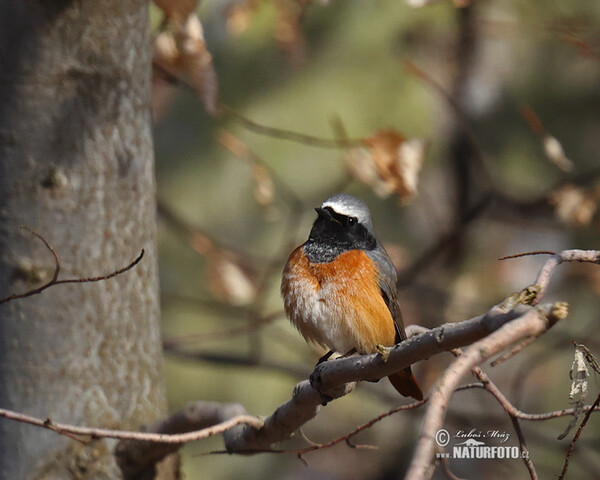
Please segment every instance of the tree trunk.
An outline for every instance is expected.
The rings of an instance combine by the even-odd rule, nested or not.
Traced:
[[[53,277],[53,256],[36,237],[19,228],[20,223],[38,232],[54,247],[61,259],[60,278],[88,277],[108,273],[128,264],[145,248],[145,256],[136,267],[120,276],[96,283],[58,285],[33,296],[0,305],[0,406],[60,422],[134,430],[164,415],[166,408],[160,347],[153,156],[149,107],[151,91],[148,4],[140,0],[0,0],[0,298],[30,289]],[[97,440],[84,444],[46,430],[0,418],[0,479],[120,478],[112,452],[114,441]],[[158,478],[174,478],[173,467],[164,464]]]

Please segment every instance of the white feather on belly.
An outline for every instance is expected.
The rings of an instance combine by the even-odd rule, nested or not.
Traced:
[[[323,284],[319,286],[306,281],[294,268],[288,268],[283,274],[282,291],[287,291],[284,295],[286,312],[292,323],[307,341],[311,342],[341,353],[345,353],[356,347],[354,339],[356,334],[350,326],[350,322],[342,320],[348,317],[349,311],[345,306],[340,291],[344,288],[337,287],[331,283]],[[337,302],[328,299],[341,299]]]

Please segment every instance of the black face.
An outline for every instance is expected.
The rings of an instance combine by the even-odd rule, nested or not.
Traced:
[[[359,223],[356,217],[341,215],[329,207],[315,209],[319,215],[312,228],[307,242],[304,247],[304,252],[312,263],[330,262],[343,252],[356,249],[367,250],[374,250],[377,244],[376,240],[363,225]]]

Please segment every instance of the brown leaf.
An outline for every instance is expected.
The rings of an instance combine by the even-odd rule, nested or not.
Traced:
[[[406,141],[400,133],[392,130],[386,130],[377,133],[363,141],[368,149],[369,156],[360,155],[357,150],[352,151],[350,158],[350,167],[357,177],[374,188],[376,192],[395,192],[401,202],[407,201],[417,193],[418,177],[425,153],[426,147],[425,142],[415,139]],[[374,180],[373,169],[378,179]]]
[[[380,177],[374,164],[369,149],[362,147],[348,149],[346,152],[345,160],[349,173],[359,181],[367,185],[379,196],[384,198],[393,193],[393,186],[385,181]]]
[[[173,23],[173,30],[165,30],[156,37],[154,44],[154,62],[157,66],[176,78],[188,82],[197,93],[206,109],[210,114],[215,115],[218,110],[218,85],[217,76],[213,66],[211,54],[207,50],[203,35],[203,30],[200,21],[196,15],[190,15],[183,24]]]

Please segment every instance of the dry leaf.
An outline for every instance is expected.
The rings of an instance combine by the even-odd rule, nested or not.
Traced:
[[[208,257],[209,263],[207,268],[209,279],[209,289],[214,296],[232,305],[241,306],[250,304],[254,299],[257,292],[257,288],[248,269],[244,269],[239,262],[234,259],[232,255],[221,251],[212,251]]]
[[[402,174],[404,188],[409,197],[416,195],[418,187],[418,180],[420,171],[426,152],[426,142],[418,139],[412,139],[406,141],[400,145],[398,155],[398,169]]]
[[[373,162],[369,150],[363,147],[352,148],[346,151],[345,159],[346,165],[351,175],[361,182],[367,185],[379,196],[384,198],[393,193],[393,186],[381,179]]]
[[[173,30],[165,30],[156,37],[154,44],[154,64],[174,77],[188,82],[198,94],[207,111],[213,115],[217,113],[218,93],[218,85],[216,73],[213,66],[211,54],[207,50],[204,39],[202,26],[198,17],[193,14],[188,17],[183,24],[173,23]]]
[[[598,194],[594,192],[591,193],[580,187],[571,184],[567,184],[550,194],[549,200],[555,207],[555,212],[560,221],[570,226],[579,227],[589,226],[597,209]]]
[[[570,377],[572,381],[571,388],[569,395],[569,400],[575,404],[575,411],[572,419],[566,428],[564,432],[557,437],[560,440],[566,437],[571,429],[575,426],[582,412],[586,397],[587,396],[589,371],[584,353],[577,344],[576,346],[574,358],[570,372]]]
[[[360,149],[352,149],[348,156],[347,162],[352,173],[359,179],[370,185],[377,193],[382,194],[396,193],[401,202],[407,201],[417,193],[418,177],[424,157],[426,148],[425,142],[415,139],[406,141],[402,135],[392,130],[378,132],[373,136],[363,140],[368,148],[366,156]]]

